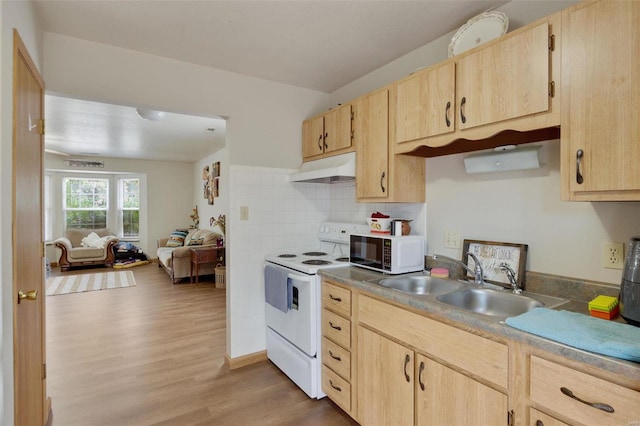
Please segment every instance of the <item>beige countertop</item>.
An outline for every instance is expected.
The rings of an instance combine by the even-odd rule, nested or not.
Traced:
[[[332,268],[319,271],[320,275],[339,283],[344,284],[420,311],[449,323],[458,324],[462,327],[469,330],[475,329],[507,339],[514,340],[545,351],[616,374],[621,375],[640,382],[640,363],[633,362],[589,352],[569,346],[510,327],[502,321],[488,316],[467,311],[438,301],[434,296],[409,294],[370,282],[390,277],[384,274],[352,266],[347,266],[343,268]],[[588,314],[587,302],[571,301],[556,308],[557,309]]]

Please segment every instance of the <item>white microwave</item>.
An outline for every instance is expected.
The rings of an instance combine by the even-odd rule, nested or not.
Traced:
[[[424,263],[425,241],[424,237],[415,235],[403,236],[364,234],[351,234],[350,239],[350,250],[349,259],[351,265],[391,274],[400,274],[424,270]]]

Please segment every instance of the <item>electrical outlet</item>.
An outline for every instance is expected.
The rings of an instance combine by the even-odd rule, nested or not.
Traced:
[[[457,231],[447,230],[444,232],[445,236],[445,242],[444,244],[445,248],[458,249],[460,249],[460,235]]]
[[[241,221],[245,221],[249,220],[249,207],[247,206],[241,206],[240,209],[240,219]]]
[[[622,243],[605,242],[603,245],[603,267],[611,269],[623,269],[624,257],[624,244]]]

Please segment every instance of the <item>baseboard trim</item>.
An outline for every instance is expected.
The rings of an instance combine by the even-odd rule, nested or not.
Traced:
[[[225,364],[232,370],[240,368],[260,362],[268,359],[266,350],[246,355],[234,358],[230,358],[228,354],[225,354]]]

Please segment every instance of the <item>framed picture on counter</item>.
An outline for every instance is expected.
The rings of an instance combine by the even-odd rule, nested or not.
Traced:
[[[528,245],[502,242],[495,242],[476,240],[469,240],[465,239],[463,243],[463,253],[473,253],[478,259],[481,264],[486,282],[506,286],[511,286],[507,275],[500,268],[501,263],[506,263],[515,273],[520,287],[524,286],[525,278],[526,257],[527,255]],[[475,263],[472,257],[467,255],[463,261],[471,269],[475,269]]]

